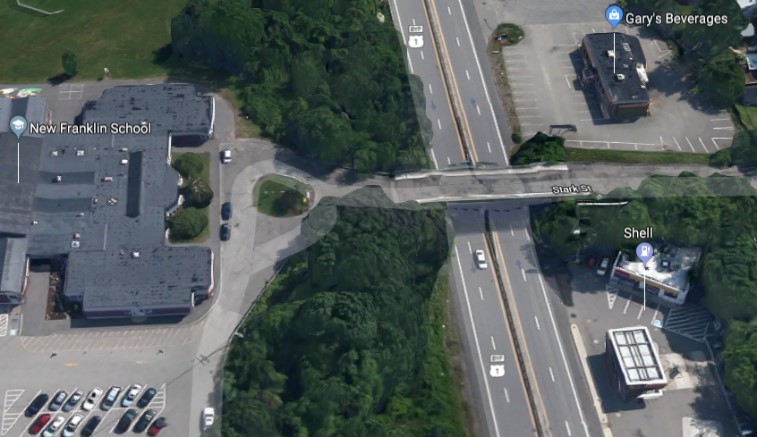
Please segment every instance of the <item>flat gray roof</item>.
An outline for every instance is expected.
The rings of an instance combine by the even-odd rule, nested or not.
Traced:
[[[40,123],[44,120],[46,104],[46,98],[39,96],[32,96],[25,98],[16,98],[0,97],[0,133],[11,132],[9,123],[11,118],[18,115],[24,116],[30,122]]]
[[[0,237],[0,292],[22,293],[23,289],[23,285],[25,274],[26,254],[27,240],[23,238]]]
[[[34,195],[36,184],[41,146],[41,139],[22,136],[20,143],[14,134],[6,133],[0,133],[0,233],[18,234],[22,235],[27,233],[31,224]],[[20,152],[20,160],[19,160],[16,152]],[[20,172],[17,167],[20,163]]]
[[[608,330],[608,334],[617,359],[621,366],[626,385],[630,386],[637,385],[664,384],[668,382],[661,364],[657,350],[646,327],[640,326]]]

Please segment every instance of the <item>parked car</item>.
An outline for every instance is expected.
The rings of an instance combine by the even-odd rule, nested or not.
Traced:
[[[53,421],[43,432],[42,435],[44,437],[51,437],[55,435],[65,421],[65,417],[61,416],[57,416]]]
[[[77,413],[70,418],[67,423],[63,431],[62,436],[65,437],[73,437],[76,430],[85,417],[81,414]]]
[[[141,397],[137,403],[137,407],[142,408],[146,408],[155,396],[157,392],[156,388],[150,387],[143,393]]]
[[[118,433],[123,433],[127,431],[130,427],[133,421],[137,414],[137,410],[130,408],[125,412],[119,420],[114,430]]]
[[[139,384],[133,384],[124,396],[121,402],[121,407],[129,407],[134,401],[142,389],[142,386]]]
[[[113,406],[118,396],[122,389],[121,387],[116,386],[112,386],[108,391],[104,399],[101,404],[101,410],[108,411]]]
[[[29,434],[35,434],[39,433],[42,429],[51,419],[51,414],[46,413],[39,416],[32,424],[29,429]]]
[[[605,276],[605,273],[606,275],[609,264],[609,258],[603,258],[596,271],[597,275],[601,276]]]
[[[231,157],[231,150],[227,149],[226,149],[221,152],[221,159],[222,163],[226,164],[231,162],[232,158]]]
[[[133,431],[137,433],[140,433],[144,431],[156,416],[156,411],[152,409],[147,409],[143,414],[134,426]]]
[[[27,407],[25,411],[25,417],[32,417],[38,413],[42,409],[49,399],[49,395],[42,393],[37,396],[34,399]]]
[[[221,216],[223,220],[229,220],[232,216],[232,205],[230,202],[226,202],[222,204],[221,209]]]
[[[158,435],[163,428],[167,427],[167,423],[165,417],[160,417],[154,422],[153,423],[148,430],[147,435],[151,437],[154,437]]]
[[[75,391],[75,392],[71,394],[71,395],[63,406],[62,409],[64,412],[68,412],[75,408],[78,403],[81,399],[83,395],[81,391]]]
[[[203,409],[202,417],[203,429],[203,430],[207,430],[209,428],[213,425],[215,416],[214,409],[211,407],[207,407]]]
[[[102,420],[101,416],[94,415],[96,416],[91,417],[84,427],[81,432],[81,437],[90,437],[98,427]]]
[[[95,405],[104,391],[98,387],[94,387],[89,393],[87,397],[83,403],[81,408],[86,411],[90,411]]]
[[[67,391],[61,390],[57,392],[57,393],[53,399],[50,403],[48,407],[50,411],[58,411],[61,407],[65,401],[68,395]]]
[[[222,241],[227,241],[231,238],[230,237],[231,228],[229,224],[225,223],[226,224],[221,225],[220,232],[220,237]]]
[[[484,251],[479,249],[475,251],[475,258],[477,266],[481,269],[485,269],[489,267],[488,266],[485,256]]]

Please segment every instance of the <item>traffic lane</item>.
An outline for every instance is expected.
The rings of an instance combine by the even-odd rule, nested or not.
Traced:
[[[469,214],[453,214],[453,223],[456,229],[454,270],[457,294],[461,305],[470,351],[477,356],[472,359],[476,363],[478,387],[492,436],[523,435],[533,435],[534,431],[523,384],[515,359],[514,349],[505,320],[502,302],[494,278],[488,254],[489,269],[478,269],[474,259],[474,250],[485,249],[483,224],[481,214],[472,210]],[[491,363],[492,355],[504,355],[504,363]],[[496,366],[503,365],[504,375]]]
[[[410,73],[419,76],[423,83],[423,90],[426,101],[426,114],[432,124],[431,154],[436,168],[444,168],[450,165],[462,162],[465,160],[455,126],[449,99],[443,80],[438,57],[437,57],[431,36],[431,28],[424,8],[420,0],[406,1],[391,0],[390,4],[393,12],[395,23],[401,33],[404,44],[407,48],[408,68]],[[421,47],[411,47],[410,41],[411,34],[414,38],[420,36]],[[422,26],[422,32],[410,32],[410,26]]]
[[[570,339],[559,337],[559,331],[553,314],[548,306],[546,287],[535,260],[535,254],[528,230],[528,216],[524,213],[494,213],[491,218],[513,289],[516,307],[521,319],[526,343],[534,368],[539,388],[541,393],[559,393],[561,396],[548,396],[542,397],[551,429],[555,435],[590,435],[587,418],[594,415],[586,413],[584,407],[588,406],[588,399],[577,383],[583,380],[576,371],[580,369],[575,354],[570,354]]]
[[[495,88],[486,83],[482,70],[488,67],[487,59],[479,57],[473,42],[467,19],[460,3],[456,0],[441,0],[435,8],[450,61],[463,106],[475,145],[479,161],[495,162],[504,165],[510,165],[501,133],[499,121],[494,112],[494,104],[496,97]]]

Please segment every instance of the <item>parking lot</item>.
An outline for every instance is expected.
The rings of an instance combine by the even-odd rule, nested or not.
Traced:
[[[728,112],[708,107],[696,96],[688,95],[694,83],[684,80],[683,73],[671,60],[671,51],[652,31],[636,27],[618,26],[618,31],[639,37],[647,60],[648,85],[651,99],[650,115],[633,122],[618,122],[603,116],[598,98],[591,89],[584,90],[577,76],[583,68],[583,58],[579,50],[583,35],[590,33],[611,32],[612,28],[605,21],[588,23],[539,24],[524,26],[526,38],[517,45],[504,48],[503,54],[514,101],[525,139],[540,131],[549,133],[551,125],[571,124],[576,126],[577,132],[553,131],[566,137],[566,146],[580,148],[597,148],[633,151],[664,151],[698,153],[712,153],[730,145],[735,130]]]
[[[591,381],[600,399],[602,411],[614,436],[637,435],[680,435],[689,423],[700,424],[700,433],[706,427],[719,430],[720,435],[734,435],[736,431],[716,374],[703,341],[705,333],[712,329],[713,317],[699,305],[686,305],[681,308],[669,308],[648,301],[645,307],[641,297],[624,292],[607,292],[606,278],[599,277],[593,269],[581,266],[571,268],[571,306],[565,307],[572,321],[580,332],[586,352],[585,360],[591,375]],[[656,344],[669,381],[660,398],[641,401],[623,402],[610,382],[604,357],[606,332],[610,329],[634,326],[646,326]]]
[[[151,386],[143,384],[137,399],[150,387],[154,387],[158,391],[149,403],[143,408],[137,407],[136,402],[126,408],[121,405],[121,401],[129,387],[133,383],[124,381],[116,385],[123,388],[112,408],[106,411],[101,408],[101,402],[110,386],[108,385],[100,386],[104,391],[90,411],[82,410],[81,405],[93,387],[60,387],[50,391],[44,391],[51,397],[43,408],[31,417],[27,417],[24,413],[26,409],[37,396],[43,393],[43,390],[9,389],[4,392],[2,418],[0,424],[0,435],[17,436],[28,435],[30,426],[43,414],[50,414],[50,419],[43,429],[53,422],[56,418],[61,417],[65,418],[64,427],[70,418],[77,414],[81,414],[83,419],[76,431],[77,435],[92,416],[98,416],[103,419],[92,435],[107,435],[115,433],[116,424],[126,410],[133,407],[137,412],[136,419],[132,422],[133,427],[145,411],[151,409],[156,412],[155,419],[161,417],[166,406],[167,394],[165,385],[159,386]],[[70,411],[65,412],[60,409],[51,412],[49,406],[58,390],[65,390],[69,396],[79,390],[83,395],[82,399]]]

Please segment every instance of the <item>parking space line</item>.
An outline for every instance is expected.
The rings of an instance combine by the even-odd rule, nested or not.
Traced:
[[[700,143],[704,149],[706,153],[709,153],[709,151],[706,147],[701,137],[698,137]]]
[[[689,140],[688,137],[685,137],[686,140],[692,151],[692,152],[696,153],[695,149],[694,149],[692,144]]]
[[[9,318],[8,314],[0,314],[0,337],[6,336],[7,334],[8,322]]]
[[[632,300],[628,299],[624,309],[623,312],[623,314],[627,314],[626,313],[631,302],[631,301]]]
[[[679,143],[675,137],[673,137],[673,139],[679,151],[683,151],[682,150]]]
[[[572,90],[573,88],[573,87],[569,78],[567,77],[572,75],[566,74],[565,73],[564,77],[568,86],[568,88]]]

